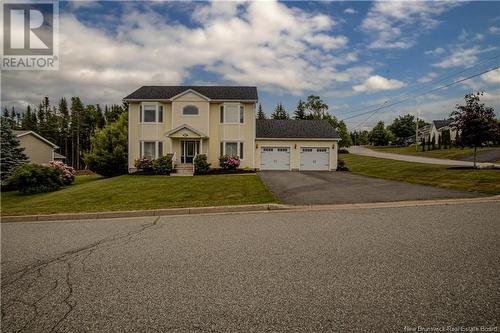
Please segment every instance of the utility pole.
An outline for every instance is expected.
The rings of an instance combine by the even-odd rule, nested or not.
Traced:
[[[418,117],[416,117],[416,140],[415,144],[416,148],[416,152],[418,152]]]

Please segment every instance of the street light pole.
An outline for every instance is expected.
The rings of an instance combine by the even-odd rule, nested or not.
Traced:
[[[416,152],[418,152],[418,117],[416,117],[416,139],[415,144],[416,148]]]

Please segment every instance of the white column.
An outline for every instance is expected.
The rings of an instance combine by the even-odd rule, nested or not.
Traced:
[[[199,148],[200,154],[203,154],[203,139],[200,139],[200,150]]]

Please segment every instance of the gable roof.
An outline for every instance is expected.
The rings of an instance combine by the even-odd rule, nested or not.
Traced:
[[[56,149],[59,148],[59,147],[45,138],[33,131],[27,130],[14,130],[13,132],[15,133],[17,138],[19,138],[29,134],[33,135],[35,137],[40,140]]]
[[[452,122],[451,120],[434,120],[433,123],[436,129],[439,129],[446,126],[450,126]]]
[[[292,138],[315,139],[335,139],[340,140],[340,137],[335,129],[331,126],[329,122],[325,120],[287,120],[265,119],[256,119],[256,138]]]
[[[124,100],[169,100],[187,91],[191,90],[211,100],[232,100],[236,101],[241,100],[250,101],[254,101],[258,100],[257,89],[255,86],[143,86],[141,87],[124,98]]]
[[[171,130],[166,133],[166,136],[169,137],[178,132],[181,130],[185,129],[189,131],[202,138],[207,138],[207,134],[206,136],[203,132],[197,130],[190,126],[186,124],[181,125]]]

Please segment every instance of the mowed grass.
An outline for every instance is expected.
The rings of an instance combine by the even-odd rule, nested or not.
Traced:
[[[185,177],[153,176],[142,176],[126,175],[107,179],[96,176],[78,176],[74,184],[54,192],[29,195],[22,195],[17,192],[7,192],[1,194],[1,201],[2,215],[47,214],[56,213],[141,210],[169,208],[253,204],[278,202],[268,190],[256,174],[249,175],[220,175]]]
[[[473,148],[456,148],[444,149],[428,151],[422,151],[420,146],[418,153],[414,145],[413,146],[403,147],[388,147],[366,146],[365,147],[376,151],[389,153],[393,153],[407,155],[412,155],[416,156],[436,158],[449,159],[459,159],[462,157],[473,154]],[[477,149],[477,153],[481,152],[500,148],[496,147],[483,147]]]
[[[343,154],[339,157],[344,160],[350,172],[366,176],[426,185],[430,185],[444,188],[491,194],[500,194],[500,170],[483,170],[467,169],[447,166],[407,162],[363,156],[352,154]]]

